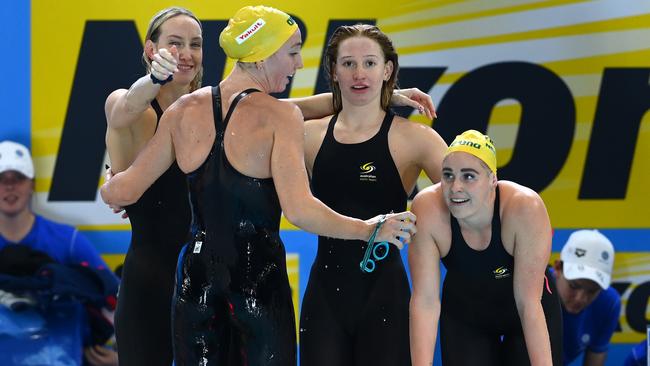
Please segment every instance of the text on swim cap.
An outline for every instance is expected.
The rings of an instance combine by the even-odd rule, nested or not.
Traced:
[[[477,149],[481,149],[482,145],[481,144],[466,140],[459,140],[461,141],[457,141],[450,146],[460,145],[469,146]]]
[[[236,38],[236,43],[241,44],[246,41],[253,35],[257,32],[266,24],[264,20],[260,18],[259,17],[252,25],[239,35]]]

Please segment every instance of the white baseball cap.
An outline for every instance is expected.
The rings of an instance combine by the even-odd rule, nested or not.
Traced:
[[[7,171],[16,171],[24,175],[30,179],[34,179],[34,168],[31,156],[29,150],[24,145],[10,141],[2,141],[0,144],[0,173],[3,173]]]
[[[582,279],[588,279],[594,281],[603,289],[607,289],[610,285],[614,259],[614,249],[610,240],[597,230],[579,230],[572,233],[561,251],[561,259],[563,262],[563,276],[569,280]]]

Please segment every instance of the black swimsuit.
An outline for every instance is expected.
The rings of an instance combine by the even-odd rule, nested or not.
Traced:
[[[530,364],[521,323],[513,294],[513,282],[514,258],[504,248],[501,237],[501,226],[499,206],[499,190],[497,186],[492,225],[492,236],[488,247],[481,251],[474,250],[466,244],[457,220],[451,215],[452,240],[450,250],[442,260],[447,270],[443,285],[440,327],[440,339],[443,365],[471,366],[475,365],[496,366],[508,365],[517,366]],[[547,269],[546,277],[541,301],[545,316],[550,339],[553,365],[562,365],[562,323],[560,303],[554,282]]]
[[[373,273],[363,273],[359,267],[367,245],[364,241],[342,240],[319,236],[317,255],[311,271],[301,310],[300,335],[300,353],[301,365],[315,366],[322,365],[410,365],[408,333],[408,309],[410,290],[399,249],[391,244],[387,258],[376,262]],[[337,116],[331,119],[323,142],[314,162],[312,178],[312,188],[315,196],[340,214],[366,219],[392,211],[397,212],[406,210],[407,196],[388,145],[388,135],[394,115],[387,113],[377,134],[365,142],[353,144],[343,144],[336,141],[333,134]]]
[[[279,236],[281,209],[272,179],[257,179],[243,175],[230,165],[224,150],[224,134],[231,115],[241,98],[257,90],[247,90],[237,96],[230,107],[226,118],[222,121],[220,89],[213,87],[213,104],[216,135],[212,150],[204,163],[189,176],[193,218],[192,228],[195,238],[184,248],[179,261],[176,291],[173,304],[174,350],[176,366],[195,365],[296,365],[295,318],[286,268],[285,250]]]
[[[143,195],[135,204],[126,207],[132,227],[131,243],[125,258],[115,317],[116,338],[120,366],[158,365],[167,366],[173,361],[171,327],[171,302],[174,285],[174,276],[178,255],[182,246],[188,239],[191,216],[186,177],[175,162]],[[156,100],[151,103],[159,119],[163,112]]]

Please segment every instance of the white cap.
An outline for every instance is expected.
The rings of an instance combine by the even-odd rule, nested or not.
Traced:
[[[597,230],[579,230],[572,233],[563,248],[561,254],[561,259],[563,262],[563,276],[569,280],[582,279],[588,279],[594,281],[603,289],[607,289],[610,285],[614,259],[614,249],[611,241]]]
[[[3,173],[7,171],[16,171],[24,175],[30,179],[34,179],[34,168],[31,156],[29,150],[24,145],[10,141],[2,141],[0,144],[0,173]]]

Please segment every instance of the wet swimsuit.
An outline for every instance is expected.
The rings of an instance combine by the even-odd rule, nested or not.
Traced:
[[[270,365],[296,365],[295,318],[286,268],[285,250],[279,235],[281,208],[272,178],[258,179],[243,175],[229,163],[224,150],[224,134],[233,111],[241,98],[257,90],[247,90],[238,95],[232,103],[224,121],[222,118],[220,87],[214,87],[212,92],[216,137],[211,151],[205,162],[189,176],[193,217],[192,230],[194,237],[182,251],[179,261],[173,308],[174,350],[176,366],[195,365]]]

